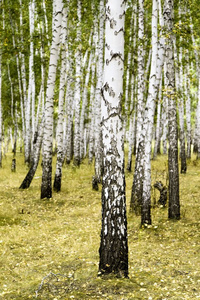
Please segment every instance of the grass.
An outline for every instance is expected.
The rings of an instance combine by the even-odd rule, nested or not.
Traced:
[[[140,218],[128,213],[129,257],[129,279],[102,279],[97,277],[98,268],[101,219],[101,193],[91,190],[91,180],[93,173],[93,166],[89,166],[86,161],[77,169],[72,166],[68,166],[63,169],[63,175],[62,192],[53,194],[52,200],[40,200],[41,167],[39,167],[30,188],[24,191],[18,189],[27,171],[23,161],[23,156],[17,153],[17,173],[11,173],[11,153],[3,162],[3,167],[0,172],[0,299],[10,300],[35,299],[37,290],[37,299],[114,299],[118,300],[139,299],[143,300],[186,299],[200,299],[200,242],[199,238],[200,224],[200,205],[199,201],[200,191],[200,175],[199,162],[192,160],[188,163],[188,173],[180,176],[181,221],[168,221],[166,208],[155,207],[152,211],[153,225],[146,229],[140,229]],[[159,156],[157,160],[152,162],[152,183],[159,179],[166,184],[167,173],[166,168],[166,157]],[[127,195],[127,208],[129,205],[133,174],[126,173]],[[159,193],[153,189],[152,196],[156,201],[159,197]]]

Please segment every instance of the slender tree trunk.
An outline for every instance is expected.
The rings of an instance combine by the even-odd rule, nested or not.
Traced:
[[[40,157],[41,148],[42,144],[44,129],[44,116],[43,116],[38,130],[38,134],[37,138],[34,142],[33,149],[33,154],[30,168],[21,185],[20,184],[20,189],[25,189],[29,188],[31,183],[33,179],[38,166],[39,161]]]
[[[186,173],[187,167],[186,157],[185,144],[185,138],[184,119],[184,100],[183,81],[183,74],[182,55],[182,47],[180,50],[179,56],[180,64],[180,68],[178,69],[177,65],[175,69],[176,87],[177,95],[178,95],[180,100],[179,100],[178,104],[179,112],[179,117],[180,135],[180,148],[181,168],[181,173]],[[174,41],[174,57],[176,61],[178,61],[178,57],[176,48],[176,44]]]
[[[74,158],[73,162],[75,166],[79,166],[81,161],[80,156],[80,113],[81,93],[81,61],[82,57],[81,52],[81,1],[79,0],[77,2],[77,15],[78,19],[77,30],[77,38],[76,36],[77,45],[75,57],[76,63],[76,74],[75,95],[74,94],[75,101],[75,112],[74,131]]]
[[[155,139],[155,143],[154,148],[153,159],[156,159],[158,153],[160,153],[160,143],[161,123],[160,125],[161,121],[161,105],[162,89],[162,80],[160,83],[159,95],[157,105],[157,118],[156,122]]]
[[[32,135],[31,120],[34,121],[31,118],[31,106],[33,110],[33,108],[32,104],[33,98],[35,95],[34,90],[35,92],[34,85],[35,85],[34,78],[34,45],[33,41],[34,25],[34,14],[35,4],[34,0],[31,0],[29,4],[29,15],[30,35],[30,46],[29,67],[29,75],[28,94],[27,101],[25,107],[26,127],[25,125],[26,130],[25,139],[25,163],[29,165],[31,157],[30,158],[31,152],[31,137]]]
[[[190,159],[191,159],[191,106],[190,89],[190,85],[189,62],[189,56],[187,52],[188,63],[187,61],[187,63],[185,77],[185,82],[186,100],[186,120],[187,130],[186,134],[187,144],[187,158]]]
[[[169,108],[168,113],[169,139],[168,165],[169,173],[169,202],[168,217],[171,219],[180,219],[180,213],[179,190],[179,182],[178,159],[178,141],[177,118],[176,104],[175,83],[175,71],[174,64],[173,41],[173,37],[174,15],[174,5],[173,1],[169,0],[165,0],[164,8],[164,12],[163,12],[166,29],[168,33],[168,39],[166,39],[166,72],[167,83],[166,88]]]
[[[43,137],[42,170],[41,199],[46,198],[52,198],[52,159],[53,137],[53,110],[54,90],[56,77],[56,73],[58,57],[58,52],[60,40],[60,36],[62,23],[62,13],[63,5],[62,0],[54,0],[53,3],[54,8],[53,11],[53,29],[52,27],[53,35],[51,47],[49,67],[46,96],[45,111],[44,139]]]
[[[137,100],[137,106],[136,110],[137,112],[136,135],[137,133],[136,142],[136,152],[135,169],[134,173],[132,189],[130,205],[130,210],[135,212],[136,214],[140,214],[141,210],[142,197],[143,183],[143,164],[144,146],[144,142],[142,134],[143,115],[144,109],[144,102],[145,84],[144,77],[145,73],[144,62],[144,0],[139,0],[138,21],[139,22],[138,29],[138,69],[138,86],[137,93],[138,91]]]
[[[81,161],[84,157],[84,153],[85,139],[84,131],[85,133],[85,124],[84,126],[86,115],[86,110],[88,102],[88,88],[90,75],[90,71],[92,60],[92,53],[90,53],[89,62],[88,62],[86,78],[85,79],[85,84],[82,99],[82,105],[80,123],[80,155]]]
[[[102,136],[100,124],[101,114],[101,91],[103,84],[103,56],[104,34],[104,21],[105,17],[104,6],[104,0],[100,0],[99,10],[99,21],[100,19],[99,30],[98,53],[98,60],[97,71],[98,77],[96,89],[96,93],[95,98],[96,98],[95,111],[95,175],[98,182],[101,182],[102,170]]]
[[[158,20],[158,0],[153,0],[152,17],[152,58],[150,75],[149,82],[149,88],[147,101],[145,109],[146,115],[144,121],[145,142],[144,147],[144,170],[143,191],[143,195],[141,211],[141,225],[151,224],[151,157],[152,143],[153,129],[155,109],[155,103],[157,96],[158,92],[157,77],[157,64],[158,42],[157,24]]]
[[[134,111],[134,96],[135,98],[134,91],[134,77],[132,74],[131,83],[131,96],[130,94],[131,102],[130,111],[131,113],[129,123],[129,146],[128,157],[127,168],[126,168],[130,173],[132,169],[132,160],[134,145],[134,141],[136,133],[135,130],[136,114]]]
[[[67,33],[67,8],[65,7],[63,11],[62,30],[62,34],[61,55],[61,72],[60,77],[59,98],[58,116],[57,133],[57,154],[56,169],[53,188],[54,188],[54,191],[59,192],[61,189],[62,172],[62,168],[64,160],[63,136],[64,110],[65,87],[66,85],[66,55]]]
[[[126,206],[124,165],[124,144],[123,127],[121,115],[121,104],[123,89],[123,72],[124,50],[124,25],[125,9],[123,0],[107,0],[106,6],[105,55],[104,78],[104,84],[102,90],[102,100],[101,104],[102,120],[103,159],[102,201],[102,219],[101,240],[99,252],[100,256],[99,269],[99,275],[110,274],[114,274],[121,277],[128,277],[128,254],[127,231]]]
[[[73,62],[71,52],[70,45],[68,45],[67,64],[67,84],[65,100],[65,106],[66,124],[66,134],[64,142],[64,146],[66,162],[68,165],[71,162],[73,154],[73,115],[74,111],[73,102],[74,91],[73,86],[74,79],[73,75]]]
[[[90,97],[90,117],[89,119],[91,120],[89,130],[89,142],[88,159],[88,163],[91,164],[93,160],[94,154],[94,145],[95,137],[94,133],[95,121],[95,65],[93,62],[91,69],[91,80]]]
[[[168,99],[165,93],[163,93],[163,109],[162,113],[163,129],[162,141],[163,145],[163,154],[166,155],[167,155],[167,145],[168,127]],[[166,76],[167,72],[166,65],[166,61],[164,64],[164,86],[168,85],[167,84],[167,78]]]

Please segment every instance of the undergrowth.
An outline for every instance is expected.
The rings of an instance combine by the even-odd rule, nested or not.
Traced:
[[[188,164],[187,174],[180,174],[181,221],[169,221],[167,208],[158,207],[156,203],[159,198],[159,192],[152,188],[152,202],[155,206],[152,210],[152,225],[145,229],[140,229],[140,218],[129,213],[129,206],[133,174],[126,172],[126,179],[129,250],[129,279],[115,279],[111,278],[103,279],[97,277],[98,270],[101,218],[101,191],[92,191],[92,184],[93,166],[84,161],[80,168],[75,168],[70,165],[63,168],[62,192],[53,194],[53,199],[40,201],[41,165],[38,169],[30,188],[22,191],[19,187],[27,171],[22,154],[17,153],[17,167],[15,173],[11,172],[11,153],[3,161],[3,167],[0,172],[0,299],[14,299],[18,300],[25,299],[114,299],[118,300],[139,299],[157,300],[172,299],[200,299],[200,243],[199,239],[200,223],[199,215],[200,211],[200,174],[199,163],[193,159]],[[160,155],[157,160],[152,162],[152,185],[159,179],[167,185],[167,174],[166,157]]]

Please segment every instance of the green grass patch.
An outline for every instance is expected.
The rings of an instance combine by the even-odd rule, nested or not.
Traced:
[[[39,299],[114,299],[118,300],[139,299],[143,300],[186,299],[200,299],[200,243],[199,239],[200,225],[200,205],[199,201],[200,191],[200,176],[199,163],[194,159],[189,162],[187,173],[180,176],[181,221],[169,221],[167,208],[162,208],[155,206],[152,210],[152,225],[145,229],[140,229],[140,218],[129,213],[130,198],[133,174],[126,172],[129,248],[129,279],[97,278],[98,269],[101,222],[101,191],[93,191],[91,182],[94,168],[84,161],[80,168],[75,168],[70,165],[63,168],[62,192],[53,194],[53,198],[49,200],[40,200],[40,188],[42,171],[40,165],[29,189],[22,191],[19,187],[26,174],[27,170],[23,162],[22,154],[17,154],[17,168],[16,173],[12,173],[10,169],[12,155],[7,154],[7,159],[3,161],[3,167],[0,171],[0,266],[0,299],[21,299],[36,299],[36,290]],[[159,156],[156,161],[152,161],[152,184],[159,179],[166,185],[167,179],[167,157]],[[152,196],[156,202],[160,194],[152,188]]]

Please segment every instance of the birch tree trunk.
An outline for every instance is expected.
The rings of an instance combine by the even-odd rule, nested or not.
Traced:
[[[29,75],[28,94],[27,101],[25,104],[25,112],[26,122],[25,120],[26,127],[25,125],[26,130],[25,135],[25,163],[29,165],[30,161],[31,149],[31,136],[33,132],[32,133],[31,126],[31,120],[34,122],[31,118],[31,106],[33,110],[33,106],[31,105],[34,100],[35,95],[35,91],[34,84],[35,86],[34,77],[34,45],[33,41],[34,25],[34,18],[35,2],[34,0],[30,0],[29,7],[29,17],[30,37],[30,46],[29,67]]]
[[[179,115],[180,135],[180,148],[181,168],[181,173],[186,173],[187,167],[186,155],[185,138],[185,134],[184,107],[185,93],[184,86],[183,61],[183,50],[181,45],[179,52],[179,57],[177,57],[177,62],[179,58],[179,66],[180,64],[179,71],[178,69],[179,73],[180,74],[176,73],[177,89],[178,94],[180,99],[178,103],[179,111]],[[181,7],[179,7],[179,14],[180,20],[181,18],[181,13],[182,15]],[[176,45],[174,41],[174,55],[176,55]],[[182,42],[182,37],[180,37],[180,42]],[[180,26],[181,26],[181,19],[179,22]]]
[[[190,83],[189,64],[189,55],[187,52],[187,55],[188,61],[186,66],[185,81],[186,100],[186,120],[187,130],[186,134],[187,144],[187,158],[190,159],[191,159],[191,107],[190,90]]]
[[[131,83],[131,95],[130,93],[131,103],[130,110],[131,114],[129,118],[130,118],[129,123],[129,143],[128,158],[127,167],[126,169],[130,172],[131,172],[132,166],[132,160],[134,144],[135,134],[136,136],[135,127],[136,117],[136,113],[134,110],[134,96],[135,98],[134,91],[134,77],[132,74]]]
[[[50,55],[49,69],[48,76],[46,96],[45,111],[45,121],[44,130],[43,147],[42,160],[43,158],[42,165],[42,174],[41,195],[41,199],[46,198],[52,198],[52,158],[53,136],[53,110],[54,90],[56,77],[56,73],[58,58],[58,52],[60,40],[60,36],[62,23],[62,13],[63,5],[62,0],[54,0],[53,3],[54,8],[53,11],[53,25],[52,29],[53,33],[52,40]]]
[[[163,129],[162,141],[163,145],[163,154],[166,155],[167,155],[167,144],[168,126],[168,99],[165,92],[164,94],[163,92],[163,111],[162,113]],[[167,84],[167,80],[166,76],[167,72],[166,66],[166,62],[165,60],[164,67],[164,86],[168,85]]]
[[[88,163],[91,164],[93,160],[94,154],[94,145],[95,137],[94,133],[95,121],[95,64],[93,63],[91,67],[91,80],[90,97],[90,121],[91,119],[89,130],[89,141],[88,158]]]
[[[64,159],[64,146],[63,142],[64,142],[63,138],[64,132],[63,134],[64,112],[64,99],[65,95],[66,77],[66,56],[67,34],[67,10],[66,6],[63,10],[62,31],[62,37],[61,52],[61,72],[60,76],[59,97],[58,118],[57,131],[57,136],[56,134],[57,143],[57,154],[56,169],[53,188],[54,188],[54,191],[58,192],[61,190],[62,170],[63,163]]]
[[[161,97],[162,91],[161,93],[162,89],[162,81],[161,84],[159,92],[159,96],[157,106],[157,119],[156,124],[155,141],[154,150],[153,159],[156,159],[158,153],[160,153],[160,146],[159,148],[160,144],[160,134],[161,128],[160,130],[161,124],[160,125],[161,115]]]
[[[171,219],[180,219],[180,213],[179,190],[179,181],[178,158],[178,140],[177,117],[176,104],[175,81],[174,54],[173,51],[173,37],[174,15],[174,2],[170,0],[165,0],[164,7],[164,12],[163,12],[166,29],[168,36],[166,40],[166,76],[167,80],[166,91],[168,99],[168,103],[169,107],[168,110],[168,119],[169,133],[168,137],[169,141],[168,163],[169,175],[169,202],[168,217]]]
[[[81,57],[82,59],[81,50],[81,1],[79,0],[77,2],[77,15],[78,19],[77,28],[77,32],[76,43],[77,41],[76,48],[75,58],[76,64],[76,74],[75,93],[74,97],[75,105],[75,111],[74,130],[74,160],[73,162],[75,166],[79,166],[81,161],[80,156],[80,113],[81,93]]]
[[[176,88],[177,94],[179,97],[178,105],[179,113],[179,117],[180,135],[180,148],[181,168],[181,173],[186,173],[187,167],[186,157],[185,144],[185,138],[184,119],[184,99],[183,80],[183,74],[182,55],[182,48],[180,50],[179,57],[179,65],[180,65],[179,69],[177,64],[175,68]],[[178,63],[178,57],[176,48],[176,44],[174,41],[174,55],[175,61],[177,61]]]
[[[153,0],[152,17],[152,57],[150,74],[149,83],[149,87],[147,101],[145,109],[144,128],[145,143],[144,144],[144,169],[143,192],[142,198],[141,217],[141,225],[151,224],[151,159],[152,141],[154,120],[155,108],[155,103],[157,96],[158,92],[157,69],[157,64],[158,42],[158,33],[157,29],[158,19],[158,0]]]
[[[104,78],[104,84],[102,90],[101,113],[102,134],[103,146],[103,169],[102,192],[102,219],[101,240],[99,252],[100,256],[99,269],[99,275],[110,274],[115,274],[122,277],[128,277],[128,254],[127,231],[126,205],[125,186],[124,163],[124,143],[123,128],[121,112],[121,105],[123,89],[123,75],[124,53],[124,25],[125,9],[123,0],[107,0],[106,5],[105,53]]]
[[[66,122],[66,130],[65,128],[66,134],[64,144],[66,163],[70,164],[73,154],[73,142],[72,144],[73,136],[73,115],[74,111],[73,102],[74,91],[73,86],[74,79],[73,68],[73,61],[70,48],[70,45],[68,45],[67,60],[67,84],[65,100],[65,114],[67,119]]]
[[[145,91],[144,78],[145,67],[144,66],[144,0],[139,0],[138,21],[138,84],[137,93],[138,91],[137,100],[137,109],[136,107],[137,115],[136,132],[137,136],[136,141],[136,155],[135,166],[130,204],[130,210],[135,212],[136,214],[140,214],[141,210],[142,197],[143,183],[143,166],[144,144],[144,140],[142,136],[141,137],[142,131],[143,118],[144,104],[144,95]]]
[[[105,17],[104,6],[104,0],[100,0],[99,11],[100,9],[99,16],[99,21],[100,19],[99,27],[99,31],[98,52],[98,63],[97,67],[98,77],[96,89],[95,100],[96,98],[95,111],[95,175],[97,182],[101,182],[102,170],[102,136],[100,124],[101,114],[101,91],[103,84],[103,56],[104,34],[104,21]]]
[[[41,148],[42,144],[44,129],[44,114],[43,116],[38,130],[38,134],[37,138],[34,143],[33,148],[33,154],[31,162],[31,165],[28,172],[20,186],[20,189],[25,189],[29,188],[31,183],[33,179],[38,166],[39,161],[40,157]]]
[[[84,134],[85,128],[84,124],[86,115],[86,110],[88,102],[87,98],[88,96],[88,87],[90,75],[90,71],[92,59],[92,53],[90,53],[89,60],[87,68],[87,73],[86,73],[84,89],[82,99],[82,105],[80,121],[80,155],[81,161],[84,157],[84,149],[85,141]]]

